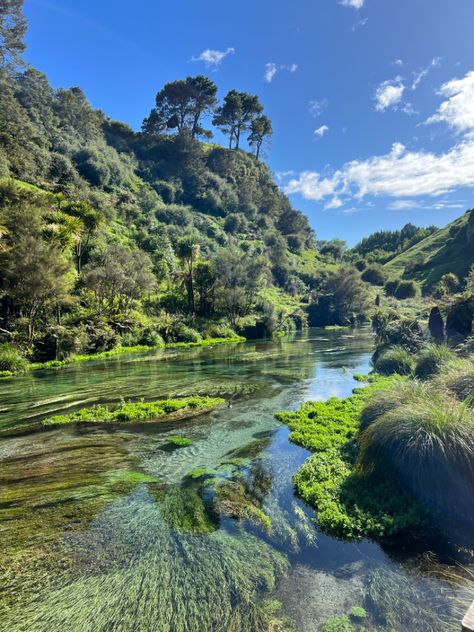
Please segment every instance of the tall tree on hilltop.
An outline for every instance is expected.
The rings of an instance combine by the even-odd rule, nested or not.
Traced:
[[[257,96],[237,91],[233,89],[227,94],[221,107],[217,109],[216,114],[213,119],[213,124],[217,126],[223,133],[229,136],[229,148],[239,148],[241,134],[250,129],[253,121],[261,114],[263,108]]]
[[[188,77],[184,80],[179,80],[168,83],[156,94],[156,103],[149,116],[143,121],[142,130],[145,134],[160,134],[170,130],[176,130],[180,134],[187,131],[193,138],[200,136],[208,138],[212,137],[212,132],[203,128],[201,124],[202,118],[212,112],[216,103],[217,86],[208,78],[202,75],[194,77]]]
[[[0,0],[0,67],[9,63],[18,63],[20,59],[20,55],[25,49],[25,45],[23,41],[27,28],[27,24],[22,12],[23,4],[23,0]]]
[[[256,158],[259,159],[261,149],[264,142],[270,138],[273,132],[272,128],[272,124],[270,120],[266,115],[262,114],[252,120],[250,127],[250,134],[248,137],[249,145],[256,150],[255,151]]]

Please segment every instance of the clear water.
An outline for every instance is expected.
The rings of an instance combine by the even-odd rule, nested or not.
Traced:
[[[281,630],[316,631],[331,617],[347,614],[353,606],[364,606],[369,616],[357,629],[376,630],[451,629],[448,616],[456,618],[469,605],[470,593],[459,581],[446,576],[453,568],[429,552],[386,551],[371,542],[343,543],[319,533],[313,512],[293,495],[292,477],[309,453],[288,441],[288,430],[274,419],[275,411],[297,408],[303,401],[349,395],[354,386],[353,373],[368,371],[372,341],[368,332],[343,333],[310,330],[291,340],[251,342],[240,345],[126,356],[113,360],[80,364],[56,371],[48,371],[0,382],[0,428],[16,428],[55,413],[121,399],[154,399],[166,396],[224,392],[229,404],[209,414],[171,427],[160,425],[117,429],[73,427],[0,439],[0,629],[11,631],[57,632],[148,631],[165,632]],[[190,447],[172,449],[166,438],[179,433],[193,440]]]

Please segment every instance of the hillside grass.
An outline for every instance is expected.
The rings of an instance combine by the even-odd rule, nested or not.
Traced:
[[[474,262],[474,248],[468,248],[465,241],[465,236],[469,218],[469,212],[464,215],[397,256],[383,266],[390,277],[402,277],[415,280],[425,289],[431,289],[440,279],[445,274],[451,272],[461,279],[465,278],[471,266]],[[405,269],[423,260],[423,265],[412,272],[405,273]]]

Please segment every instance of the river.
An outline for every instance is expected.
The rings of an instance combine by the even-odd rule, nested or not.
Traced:
[[[188,350],[168,350],[71,365],[59,370],[42,371],[0,382],[0,428],[19,428],[49,415],[106,402],[197,394],[224,394],[227,404],[211,413],[173,426],[153,425],[130,428],[69,427],[0,439],[0,629],[11,632],[132,632],[190,632],[294,629],[298,632],[317,632],[332,617],[347,615],[353,607],[364,607],[361,618],[351,617],[356,630],[417,630],[416,618],[469,606],[466,590],[444,576],[452,567],[428,550],[388,551],[371,542],[344,543],[319,533],[313,512],[293,494],[292,477],[310,453],[288,442],[288,430],[273,418],[276,411],[297,408],[303,401],[348,396],[356,384],[353,374],[369,372],[372,341],[369,331],[324,331],[311,329],[292,338]],[[193,441],[191,446],[176,448],[167,438],[178,433]]]

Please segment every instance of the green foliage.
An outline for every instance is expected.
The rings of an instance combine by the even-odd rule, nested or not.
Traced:
[[[29,367],[29,363],[22,355],[19,350],[12,345],[7,343],[0,345],[0,370],[5,377],[17,373],[26,371]]]
[[[437,228],[433,226],[425,228],[420,228],[408,223],[401,230],[395,231],[379,231],[361,240],[361,242],[354,247],[353,251],[362,256],[371,262],[385,263],[400,253],[410,248],[435,232]]]
[[[458,515],[472,515],[471,499],[465,495],[465,486],[474,484],[474,470],[472,466],[474,451],[474,410],[428,384],[425,388],[415,385],[411,392],[400,392],[398,385],[393,385],[385,397],[385,405],[380,407],[378,415],[360,435],[358,463],[362,473],[375,473],[400,485],[430,505]],[[375,413],[377,399],[373,408]]]
[[[192,445],[193,441],[190,439],[181,435],[175,435],[167,437],[167,442],[172,444],[177,447],[187,447]]]
[[[400,284],[401,280],[399,279],[390,279],[385,282],[384,287],[385,291],[388,296],[395,296],[397,290]]]
[[[379,286],[383,286],[386,280],[386,274],[383,269],[380,265],[371,265],[364,270],[361,275],[362,280],[373,285]]]
[[[415,360],[412,354],[403,347],[401,346],[393,346],[383,351],[379,354],[374,362],[374,368],[376,372],[385,375],[399,374],[400,375],[410,375],[413,373],[415,366]]]
[[[82,422],[99,423],[121,423],[145,421],[160,421],[172,416],[181,418],[202,410],[210,410],[224,403],[222,398],[194,397],[170,400],[158,400],[151,402],[124,402],[117,406],[108,407],[104,405],[100,405],[90,408],[84,408],[69,414],[53,416],[43,420],[43,426],[51,426]]]
[[[418,295],[419,291],[418,287],[415,281],[405,281],[401,280],[396,289],[394,293],[395,298],[399,300],[410,299],[414,298]]]
[[[367,399],[374,393],[391,383],[392,378],[379,378],[366,388],[356,389],[355,395],[343,400],[332,398],[325,402],[308,403],[294,413],[278,413],[277,418],[288,425],[291,431],[290,440],[315,452],[303,465],[294,478],[295,489],[302,498],[316,509],[318,526],[325,532],[336,537],[350,540],[362,537],[391,540],[422,529],[425,525],[424,513],[411,497],[386,480],[362,474],[355,467],[357,452],[356,438],[359,430],[359,415]]]
[[[322,628],[322,632],[353,632],[356,630],[346,615],[341,615],[332,618],[326,621]]]
[[[419,355],[416,362],[415,375],[421,379],[426,379],[431,377],[440,372],[442,367],[454,362],[456,358],[455,353],[445,345],[430,344],[425,346]]]
[[[366,610],[362,607],[359,606],[355,606],[350,609],[349,614],[352,619],[356,621],[362,621],[367,618],[368,615]]]

